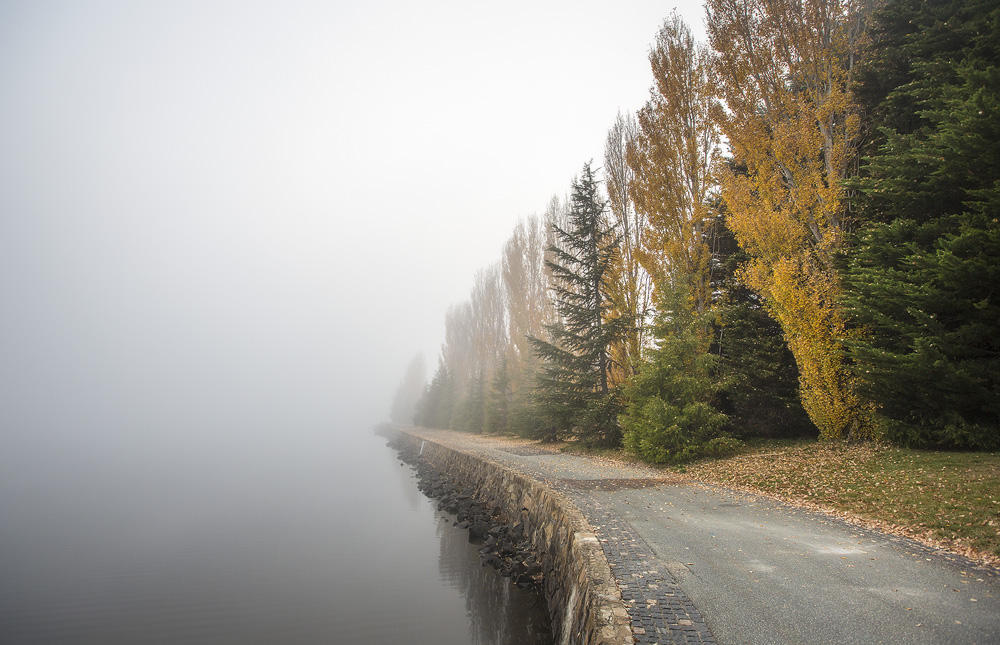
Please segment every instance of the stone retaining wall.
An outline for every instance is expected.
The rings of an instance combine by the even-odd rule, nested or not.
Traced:
[[[416,434],[401,430],[404,439],[422,447],[422,457],[435,467],[466,480],[475,487],[479,499],[511,524],[521,522],[541,560],[545,574],[544,593],[556,642],[562,645],[616,645],[633,643],[628,614],[598,539],[583,515],[569,500],[543,483],[482,457],[465,453],[423,438]]]

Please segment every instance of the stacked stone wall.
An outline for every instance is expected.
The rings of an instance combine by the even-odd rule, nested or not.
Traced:
[[[510,524],[521,523],[542,563],[544,574],[544,593],[556,642],[562,645],[618,645],[633,642],[628,616],[619,590],[597,537],[580,511],[564,496],[543,483],[480,456],[468,454],[404,431],[402,438],[420,446],[421,455],[434,467],[467,481],[475,488],[478,498]]]

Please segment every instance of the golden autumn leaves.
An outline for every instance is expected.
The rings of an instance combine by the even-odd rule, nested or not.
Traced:
[[[691,295],[691,309],[700,315],[710,309],[712,297],[712,253],[706,232],[722,199],[728,226],[751,259],[741,271],[740,278],[763,297],[769,312],[780,324],[798,365],[802,404],[824,439],[862,438],[871,432],[871,408],[860,400],[846,368],[844,344],[847,331],[840,303],[840,281],[833,260],[843,244],[846,209],[843,184],[854,162],[860,127],[851,92],[851,73],[861,51],[864,20],[871,6],[853,1],[803,0],[707,0],[707,21],[711,50],[696,44],[687,26],[675,16],[663,25],[650,57],[655,83],[650,100],[638,115],[639,131],[628,146],[628,163],[633,173],[630,189],[635,209],[647,221],[637,258],[660,289],[683,284]],[[724,138],[733,156],[723,164],[719,154]]]
[[[689,370],[659,350],[681,347],[699,365],[720,358],[728,289],[732,286],[731,253],[714,247],[733,243],[722,227],[723,220],[747,257],[737,277],[758,295],[751,307],[763,306],[778,324],[797,365],[801,403],[824,440],[854,439],[872,436],[872,405],[860,398],[848,369],[845,346],[850,333],[841,303],[841,281],[835,260],[842,249],[849,219],[844,183],[854,167],[861,126],[852,94],[852,72],[862,49],[862,33],[869,5],[846,0],[707,0],[709,45],[698,44],[687,26],[676,15],[665,22],[649,55],[654,81],[649,100],[635,117],[620,116],[608,134],[604,163],[606,195],[592,200],[602,226],[607,223],[614,252],[598,259],[595,333],[609,343],[599,349],[602,390],[616,406],[642,406],[644,396],[677,405],[675,392],[640,393],[633,386],[657,363],[673,380],[699,382],[694,402],[709,406],[720,381],[707,366]],[[568,317],[554,302],[583,297],[561,286],[552,259],[579,264],[553,237],[573,211],[556,203],[544,217],[523,223],[507,243],[501,262],[479,276],[470,303],[449,313],[441,367],[429,392],[447,402],[424,421],[486,432],[514,431],[533,436],[553,430],[538,426],[538,377],[545,361],[526,340],[567,324]],[[568,360],[578,351],[572,346],[559,355]],[[615,335],[600,333],[612,321]],[[769,336],[744,337],[743,345]]]
[[[712,176],[719,149],[719,133],[712,122],[711,111],[715,101],[712,85],[709,52],[695,43],[689,28],[675,15],[661,30],[650,58],[655,80],[655,93],[638,115],[640,133],[629,150],[629,161],[634,170],[633,197],[637,210],[647,217],[649,224],[641,255],[643,265],[659,286],[683,282],[690,290],[696,312],[704,313],[711,298],[710,275],[711,252],[705,234],[713,216],[709,202],[715,186]]]

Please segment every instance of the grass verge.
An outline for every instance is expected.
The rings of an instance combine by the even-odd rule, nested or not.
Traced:
[[[947,549],[988,565],[1000,566],[1000,453],[971,453],[922,451],[875,445],[825,446],[815,442],[768,442],[751,446],[747,453],[730,458],[700,462],[676,469],[697,480],[763,493],[796,504],[834,511],[873,527],[914,538],[930,545]]]

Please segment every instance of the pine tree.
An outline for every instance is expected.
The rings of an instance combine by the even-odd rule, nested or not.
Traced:
[[[621,439],[617,419],[620,408],[616,393],[609,385],[609,346],[623,334],[623,318],[608,319],[610,300],[607,295],[606,276],[619,240],[609,225],[606,216],[606,206],[589,163],[584,165],[581,176],[573,182],[570,209],[565,228],[553,224],[556,243],[550,248],[551,258],[547,263],[553,277],[552,294],[559,321],[546,327],[552,342],[531,336],[531,342],[543,365],[535,389],[539,411],[545,418],[544,438],[551,439],[573,433],[588,443],[615,444]]]
[[[995,2],[921,2],[906,0],[889,3],[879,16],[874,50],[882,55],[868,70],[861,95],[874,103],[866,107],[886,124],[872,138],[859,189],[861,207],[870,224],[861,230],[846,272],[853,322],[865,331],[863,340],[852,344],[852,356],[865,395],[879,402],[888,438],[904,445],[932,447],[1000,449],[1000,307],[995,286],[1000,283],[1000,92],[1000,9]]]

